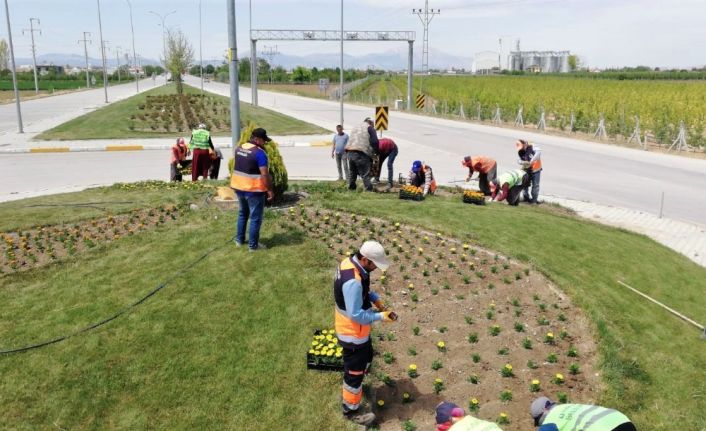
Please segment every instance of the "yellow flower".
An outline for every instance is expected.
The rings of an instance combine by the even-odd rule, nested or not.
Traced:
[[[377,401],[377,405],[380,407],[383,407],[385,405],[385,401],[381,399]]]
[[[414,289],[414,285],[413,283],[409,283],[408,288],[410,289]]]
[[[443,382],[442,381],[440,378],[436,378],[434,382],[435,384],[439,384]]]
[[[469,245],[467,244],[463,244],[463,248],[464,250],[468,250],[469,249]]]
[[[549,338],[554,338],[554,336],[552,332],[548,332],[546,336]]]
[[[419,253],[423,253],[424,249],[423,251],[423,248],[419,247],[418,250]]]
[[[540,381],[537,379],[533,379],[532,381],[532,385],[535,385],[536,386],[540,384]]]
[[[444,349],[445,347],[445,342],[441,341],[440,340],[437,344],[437,347],[440,349]]]
[[[470,402],[471,402],[472,405],[478,405],[479,403],[479,402],[476,398],[472,398]]]
[[[321,352],[317,350],[313,353],[317,356],[320,356],[321,354]]]
[[[315,350],[314,349],[310,349],[308,353],[311,354],[315,354]]]
[[[323,330],[322,329],[321,334],[325,335],[328,334],[328,330]]]
[[[513,368],[512,365],[508,364],[506,364],[504,368],[509,371],[512,371]]]
[[[563,380],[564,378],[563,374],[559,373],[557,373],[555,377],[558,380]]]
[[[338,358],[342,357],[342,353],[340,352],[336,352],[335,355],[336,358]]]
[[[317,346],[319,343],[316,341],[312,341],[311,345],[313,346]]]
[[[334,348],[335,346],[335,344],[334,343],[330,343],[326,346],[330,349]]]
[[[334,354],[334,350],[330,350],[327,352],[327,356],[333,356]]]
[[[383,274],[380,278],[381,281],[384,281],[386,278]]]
[[[410,398],[410,394],[406,392],[404,392],[403,395],[403,399],[408,400]]]
[[[411,371],[417,370],[417,365],[415,364],[410,364],[409,366],[409,370],[413,370]]]
[[[502,412],[501,414],[500,412],[500,417],[502,418],[506,418],[509,416],[506,413]]]
[[[398,221],[396,224],[395,222],[395,227],[399,228],[400,227],[400,223]]]

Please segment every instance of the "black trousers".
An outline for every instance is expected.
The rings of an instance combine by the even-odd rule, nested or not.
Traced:
[[[343,357],[344,369],[342,391],[342,406],[344,414],[353,411],[358,410],[362,397],[362,386],[364,378],[373,359],[373,354],[372,341],[368,340],[368,342],[359,346],[346,343],[341,345],[343,348]]]
[[[371,171],[372,159],[367,154],[357,151],[347,151],[349,167],[349,176],[348,181],[350,190],[357,190],[356,181],[358,176],[360,176],[363,182],[365,190],[372,191],[373,189],[371,181]]]

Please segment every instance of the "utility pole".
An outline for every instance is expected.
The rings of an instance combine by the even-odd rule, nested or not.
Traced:
[[[257,41],[252,39],[250,36],[251,44],[250,48],[251,52],[250,70],[251,82],[251,104],[254,106],[258,106],[257,79]],[[249,32],[252,36],[252,0],[249,0]]]
[[[96,0],[98,9],[99,29],[99,36],[101,43],[101,49],[103,69],[104,91],[105,99],[105,103],[108,103],[108,98],[107,87],[108,83],[107,74],[106,64],[105,49],[103,41],[102,30],[102,24],[100,8],[100,0]]]
[[[440,9],[429,9],[428,0],[425,0],[425,6],[424,10],[420,9],[413,9],[412,13],[418,16],[424,27],[423,36],[422,68],[423,75],[428,74],[429,65],[428,61],[429,47],[429,43],[428,28],[430,23],[436,15],[440,15]],[[423,80],[420,83],[420,92],[421,92]]]
[[[10,50],[11,64],[11,69],[13,84],[16,108],[18,123],[18,130],[20,134],[24,133],[23,128],[21,112],[20,101],[20,97],[17,83],[16,72],[16,68],[13,43],[11,31],[11,26],[9,8],[7,0],[5,0],[6,18],[7,22],[8,36],[8,41]]]
[[[120,55],[121,47],[117,46],[115,47],[116,59],[116,68],[118,76],[118,80],[120,84],[121,83],[120,68]]]
[[[231,125],[232,136],[233,158],[237,149],[237,144],[240,138],[240,117],[239,94],[238,65],[237,43],[236,36],[236,23],[235,0],[227,0],[228,30],[229,48],[228,52],[229,68],[230,91]]]
[[[136,89],[139,94],[139,79],[140,79],[136,53],[135,46],[134,27],[133,23],[132,10],[130,0],[125,0],[128,4],[130,11],[130,18],[132,38],[133,61],[133,65],[135,69],[135,75]]]
[[[164,15],[159,14],[153,11],[149,11],[149,13],[153,14],[160,18],[161,22],[162,29],[163,49],[163,60],[165,68],[165,84],[167,81],[167,68],[166,37],[166,32],[165,21],[168,16],[177,12],[174,10]]]
[[[35,87],[35,92],[37,95],[39,90],[38,87],[38,75],[36,61],[36,47],[34,39],[34,32],[37,31],[41,36],[41,29],[35,29],[32,22],[36,21],[39,26],[40,22],[39,18],[30,18],[30,30],[24,29],[23,32],[23,36],[27,32],[29,32],[31,37],[31,42],[33,62],[34,77]]]
[[[344,61],[344,8],[343,0],[341,0],[340,10],[341,18],[341,27],[340,50],[340,81],[339,88],[340,110],[340,124],[343,128],[344,124]]]
[[[273,81],[273,61],[275,56],[279,54],[277,45],[272,46],[263,46],[263,50],[262,52],[263,56],[267,57],[270,67],[270,85]]]
[[[200,69],[201,90],[201,94],[205,93],[204,92],[204,84],[203,67],[202,44],[202,7],[201,9],[202,4],[201,0],[199,0],[199,47]]]
[[[87,44],[92,42],[91,40],[86,37],[91,35],[91,33],[89,32],[83,32],[83,39],[79,40],[78,43],[84,42],[85,61],[86,73],[86,80],[87,88],[90,88],[89,64],[88,61]]]

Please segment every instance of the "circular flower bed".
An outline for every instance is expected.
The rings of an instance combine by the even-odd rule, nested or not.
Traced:
[[[282,219],[284,227],[305,231],[307,236],[322,241],[332,252],[331,266],[354,253],[364,240],[375,239],[383,244],[392,264],[386,272],[374,271],[370,285],[399,316],[397,323],[375,325],[373,332],[376,354],[368,380],[372,385],[374,397],[370,404],[376,407],[376,400],[384,400],[384,409],[376,408],[381,430],[398,430],[406,423],[413,423],[421,429],[433,429],[433,410],[440,401],[447,400],[466,406],[481,419],[503,423],[503,430],[525,430],[533,427],[528,411],[531,400],[540,395],[577,402],[595,400],[598,383],[594,370],[596,347],[591,337],[588,321],[576,307],[545,278],[528,267],[498,254],[396,221],[381,220],[350,213],[299,206],[289,209]]]

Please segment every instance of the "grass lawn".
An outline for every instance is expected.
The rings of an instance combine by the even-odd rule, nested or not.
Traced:
[[[277,212],[267,211],[262,240],[273,248],[254,254],[227,244],[198,264],[187,266],[206,251],[225,244],[234,231],[235,213],[206,209],[189,213],[173,225],[121,239],[35,271],[0,276],[0,328],[2,349],[52,337],[83,327],[111,314],[175,275],[176,280],[134,311],[98,329],[45,348],[21,354],[0,356],[0,422],[17,429],[252,429],[281,428],[315,430],[346,429],[338,413],[339,375],[305,371],[304,351],[310,340],[309,329],[331,326],[331,280],[334,260],[325,245],[279,226]],[[431,198],[422,203],[403,202],[390,195],[339,192],[330,186],[310,185],[308,203],[414,224],[499,251],[532,264],[572,297],[594,321],[601,354],[600,370],[606,389],[596,396],[599,403],[622,410],[632,418],[640,430],[705,430],[706,381],[704,344],[697,331],[615,283],[618,278],[701,322],[706,321],[706,270],[644,236],[580,220],[552,206],[512,208],[502,204],[479,207],[460,203],[460,198]],[[0,231],[30,226],[26,219],[36,212],[42,224],[104,216],[104,211],[79,207],[31,207],[26,205],[108,201],[134,203],[107,206],[113,212],[168,202],[201,201],[203,190],[144,191],[109,188],[0,204]]]
[[[144,104],[148,95],[175,94],[176,88],[174,84],[168,84],[112,104],[80,117],[76,118],[38,135],[36,139],[47,140],[67,140],[170,137],[185,136],[188,132],[148,132],[129,129],[130,116],[138,112],[138,105]],[[241,102],[241,122],[247,124],[250,120],[267,129],[269,134],[280,135],[328,133],[325,129],[267,109]],[[184,86],[186,93],[198,93],[201,91],[189,86]],[[219,98],[229,103],[226,97],[215,95],[209,95],[215,98]],[[216,135],[230,135],[227,133],[220,133]]]

